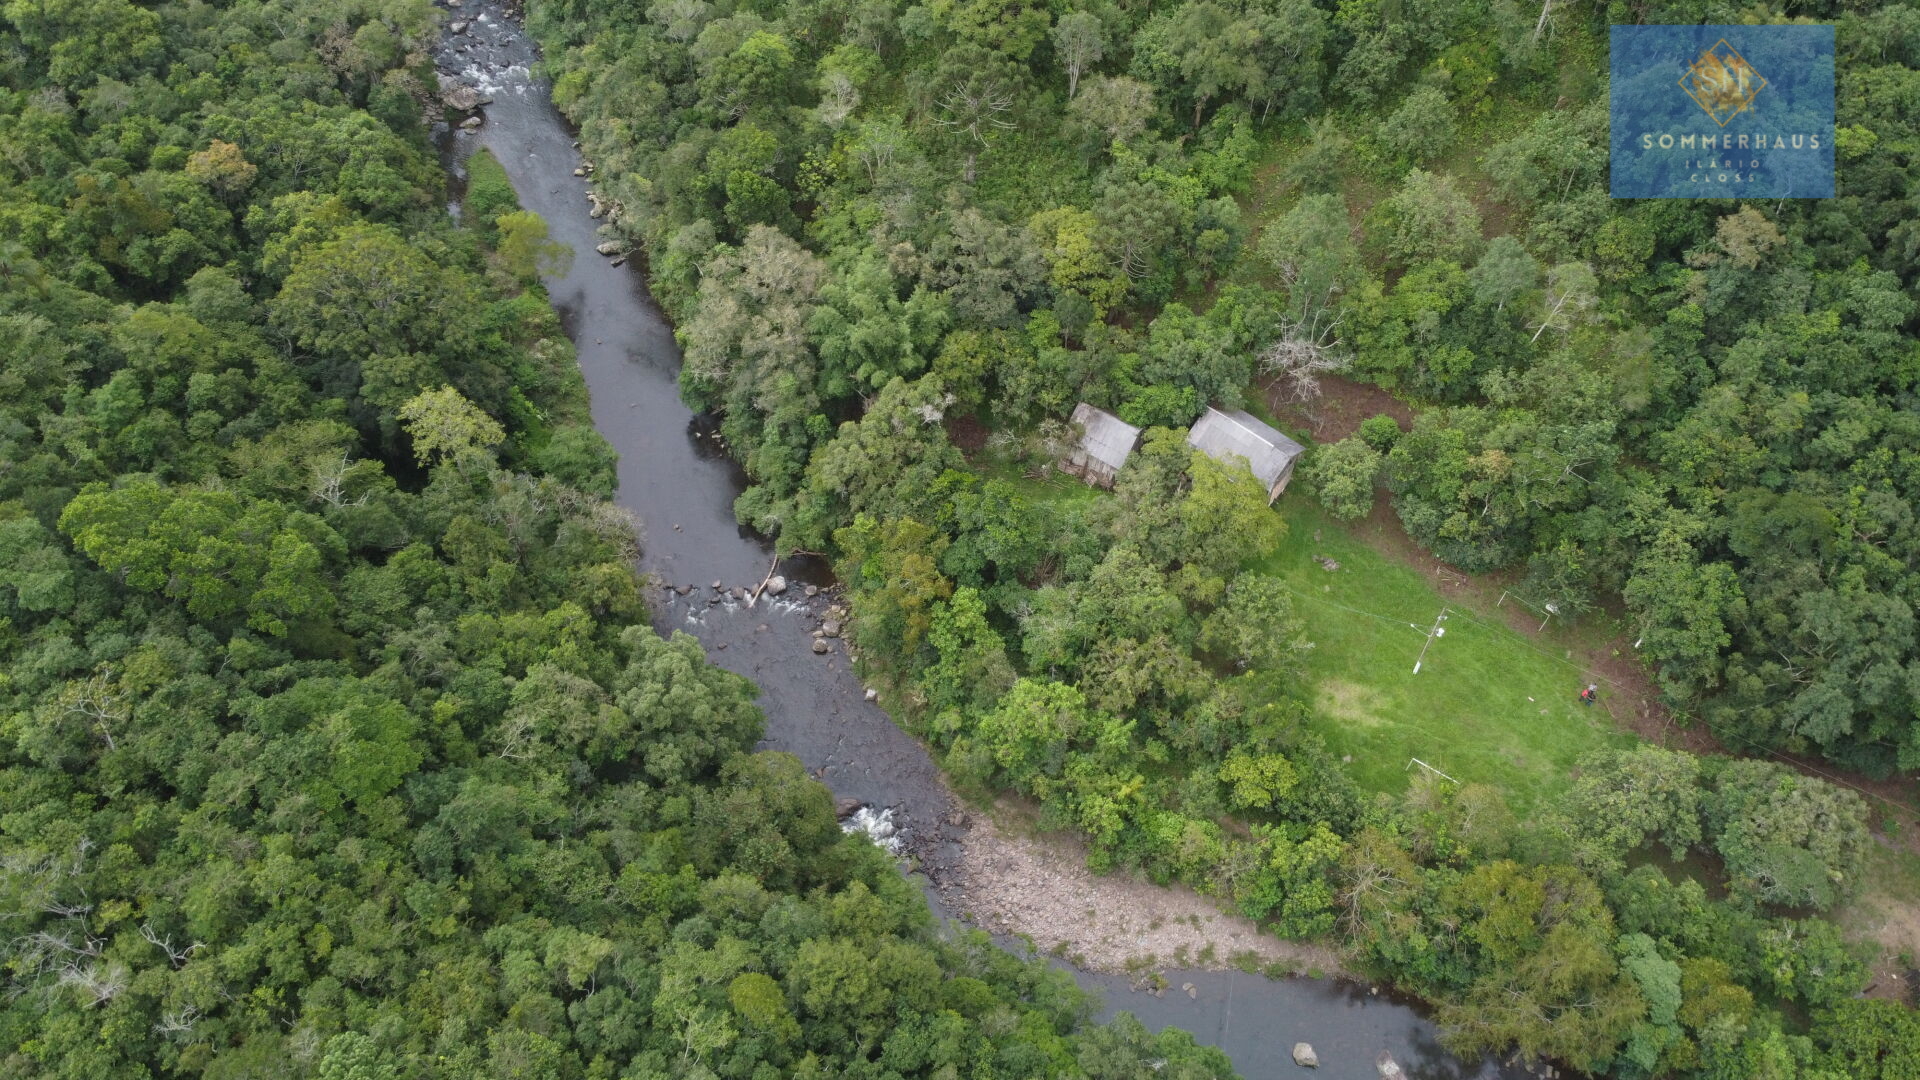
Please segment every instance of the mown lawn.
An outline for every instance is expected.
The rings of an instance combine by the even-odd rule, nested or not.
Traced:
[[[1489,783],[1504,791],[1518,814],[1544,803],[1567,783],[1572,765],[1585,751],[1632,744],[1635,738],[1616,730],[1603,706],[1586,707],[1578,702],[1582,670],[1554,654],[1540,652],[1489,612],[1472,610],[1438,594],[1417,571],[1383,557],[1324,514],[1304,492],[1283,497],[1277,508],[1290,524],[1286,541],[1257,568],[1280,577],[1293,591],[1315,647],[1306,662],[1316,725],[1336,755],[1350,755],[1353,777],[1369,790],[1397,792],[1407,785],[1411,758],[1418,758],[1463,783]],[[1445,603],[1452,609],[1416,676],[1412,670],[1428,631]],[[1331,557],[1340,567],[1329,573],[1314,556]]]

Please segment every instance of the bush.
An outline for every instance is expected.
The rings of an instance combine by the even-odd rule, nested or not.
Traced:
[[[1402,433],[1398,421],[1390,415],[1380,414],[1368,418],[1359,425],[1357,435],[1369,446],[1383,454],[1389,452]]]
[[[1316,487],[1321,503],[1333,517],[1348,520],[1363,517],[1372,510],[1376,481],[1384,456],[1360,436],[1351,436],[1336,443],[1319,448],[1309,463],[1308,472]]]
[[[462,204],[463,219],[490,238],[496,227],[496,219],[519,209],[517,197],[504,169],[489,151],[482,147],[468,159],[467,168],[468,177],[466,194]]]

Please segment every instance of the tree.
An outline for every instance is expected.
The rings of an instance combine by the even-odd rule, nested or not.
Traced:
[[[1057,292],[1076,292],[1091,302],[1095,320],[1104,318],[1107,311],[1124,297],[1131,284],[1099,243],[1099,223],[1095,214],[1073,207],[1061,207],[1036,214],[1029,220],[1028,230],[1049,269],[1049,280]]]
[[[195,180],[206,185],[224,198],[231,199],[243,193],[250,187],[258,173],[257,167],[245,159],[239,147],[215,138],[206,149],[190,155],[185,166],[186,173]]]
[[[992,754],[1004,783],[1018,790],[1032,793],[1044,778],[1059,778],[1069,749],[1083,733],[1089,733],[1098,723],[1080,692],[1068,684],[1033,679],[1019,679],[993,710],[980,719],[976,737]]]
[[[522,280],[530,282],[542,276],[558,278],[565,277],[571,265],[574,253],[568,245],[551,239],[547,222],[532,211],[521,210],[497,217],[494,222],[498,230],[497,252],[507,271]]]
[[[1264,558],[1286,537],[1286,524],[1268,503],[1267,492],[1247,467],[1223,464],[1196,450],[1191,452],[1188,469],[1190,487],[1177,512],[1184,534],[1181,541],[1182,571],[1175,584],[1192,597],[1207,598],[1220,595],[1226,577],[1243,563]]]
[[[1443,1004],[1435,1015],[1451,1048],[1466,1054],[1492,1046],[1516,1046],[1531,1058],[1552,1057],[1583,1069],[1611,1058],[1647,1006],[1637,986],[1624,976],[1615,957],[1612,920],[1592,882],[1568,867],[1525,868],[1504,859],[1475,868],[1451,891],[1449,904],[1463,920],[1460,932],[1482,954],[1481,973],[1460,999]]]
[[[1052,35],[1056,54],[1069,76],[1069,100],[1076,96],[1081,75],[1103,58],[1106,46],[1104,29],[1098,16],[1084,10],[1063,15],[1054,25]]]
[[[1376,481],[1385,457],[1358,436],[1350,436],[1332,444],[1318,448],[1310,460],[1306,471],[1322,504],[1336,518],[1351,520],[1366,516],[1372,508]]]
[[[834,438],[811,457],[804,489],[792,521],[785,524],[782,534],[805,546],[818,546],[829,523],[865,513],[887,518],[927,516],[938,476],[962,464],[941,423],[953,400],[936,377],[928,376],[909,382],[896,376],[881,390],[864,417],[842,424]]]
[[[1109,144],[1133,142],[1146,130],[1153,117],[1153,92],[1149,84],[1124,76],[1096,76],[1088,80],[1088,94],[1074,97],[1068,104],[1068,114],[1084,125],[1101,133]]]
[[[1597,280],[1590,266],[1582,261],[1557,265],[1548,272],[1544,297],[1532,341],[1536,341],[1549,328],[1569,334],[1597,303]]]
[[[906,517],[882,522],[867,514],[856,514],[852,524],[835,533],[835,542],[845,554],[848,580],[859,582],[865,587],[856,598],[856,637],[863,650],[880,654],[910,655],[919,648],[942,611],[941,603],[953,595],[953,585],[937,568],[947,540],[919,522]],[[958,649],[960,642],[948,637],[935,644]],[[965,637],[965,624],[947,628]],[[952,654],[942,651],[943,662]],[[957,615],[964,621],[964,607]]]
[[[1171,13],[1156,15],[1135,39],[1134,70],[1167,90],[1192,101],[1191,127],[1199,129],[1206,107],[1223,94],[1244,89],[1259,76],[1254,47],[1259,41],[1259,30],[1249,21],[1235,19],[1230,12],[1209,0],[1183,4]]]
[[[826,393],[834,398],[869,393],[898,377],[913,378],[922,373],[951,317],[941,297],[921,286],[903,299],[899,285],[880,260],[870,256],[853,264],[821,289],[820,302],[808,320],[808,333],[820,358]]]
[[[964,159],[963,182],[974,182],[978,155],[988,149],[998,132],[1015,129],[1014,112],[1020,75],[1002,56],[972,47],[963,47],[948,51],[935,78],[938,84],[935,123],[960,141]]]
[[[1409,171],[1398,190],[1381,204],[1378,211],[1384,227],[1386,251],[1400,264],[1409,265],[1426,259],[1466,260],[1479,245],[1481,225],[1479,213],[1446,174],[1432,174],[1416,168]]]
[[[1139,372],[1141,380],[1151,385],[1193,388],[1195,403],[1213,401],[1234,403],[1251,375],[1251,359],[1235,340],[1231,328],[1208,316],[1197,315],[1180,302],[1169,303],[1150,326]]]
[[[1858,890],[1864,857],[1870,843],[1865,825],[1866,807],[1857,794],[1837,786],[1797,774],[1784,766],[1755,759],[1720,763],[1711,775],[1712,791],[1704,801],[1708,837],[1726,861],[1727,869],[1764,902],[1786,906],[1828,907]]]
[[[1380,127],[1380,140],[1389,152],[1405,160],[1426,163],[1442,155],[1454,140],[1456,123],[1455,110],[1442,87],[1428,83],[1415,88],[1385,120]]]
[[[1283,217],[1263,231],[1257,246],[1261,256],[1278,272],[1288,294],[1288,324],[1282,339],[1324,357],[1339,348],[1340,299],[1364,274],[1344,201],[1337,194],[1307,195]]]
[[[1644,745],[1629,750],[1592,752],[1578,762],[1578,777],[1564,804],[1566,819],[1577,840],[1576,859],[1600,873],[1619,873],[1628,854],[1658,839],[1676,860],[1701,841],[1699,760],[1690,754]]]
[[[1468,274],[1468,279],[1473,288],[1475,301],[1483,306],[1491,304],[1497,311],[1503,311],[1507,304],[1528,293],[1538,286],[1540,277],[1539,265],[1518,241],[1510,235],[1503,235],[1493,239]]]
[[[1305,637],[1305,622],[1296,615],[1289,590],[1279,579],[1253,572],[1242,572],[1228,585],[1223,602],[1203,621],[1196,643],[1200,648],[1229,661],[1238,670],[1284,671],[1299,676],[1306,654],[1314,646]]]
[[[426,390],[407,401],[400,409],[398,415],[412,441],[416,459],[422,466],[434,461],[463,463],[473,455],[491,453],[507,436],[502,426],[449,385],[435,390]]]
[[[458,335],[450,335],[446,313],[467,306],[471,300],[466,281],[437,265],[389,229],[355,224],[297,256],[279,294],[269,303],[272,322],[305,347],[342,360],[395,351],[433,352],[462,343]]]
[[[1277,108],[1281,117],[1304,116],[1320,104],[1324,71],[1323,55],[1328,34],[1327,14],[1308,0],[1269,0],[1265,3],[1248,6],[1246,17],[1256,31],[1255,54],[1258,68],[1250,77],[1246,90],[1250,100],[1259,103],[1261,120],[1268,120]]]

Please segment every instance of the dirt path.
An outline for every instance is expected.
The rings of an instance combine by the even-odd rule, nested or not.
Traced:
[[[1223,911],[1215,901],[1183,886],[1161,886],[1124,871],[1100,876],[1087,869],[1085,843],[1069,834],[1027,835],[1032,810],[1005,799],[990,814],[973,812],[957,875],[936,884],[945,899],[990,932],[1025,936],[1038,948],[1092,971],[1143,976],[1166,967],[1213,969],[1253,965],[1267,972],[1348,976],[1338,952],[1329,946],[1285,941],[1263,931],[1251,920]]]

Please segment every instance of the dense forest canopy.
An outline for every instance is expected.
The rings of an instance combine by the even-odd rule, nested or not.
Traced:
[[[626,238],[645,245],[654,289],[679,326],[685,399],[715,413],[752,481],[738,514],[788,547],[833,553],[854,593],[855,641],[909,724],[974,791],[1018,790],[1092,841],[1094,860],[1209,889],[1288,937],[1340,936],[1365,965],[1434,1000],[1457,1048],[1510,1048],[1625,1077],[1892,1077],[1920,1068],[1914,1016],[1896,1004],[1847,1002],[1865,986],[1860,952],[1820,915],[1858,894],[1872,846],[1858,797],[1778,765],[1641,748],[1586,759],[1560,800],[1517,827],[1500,791],[1423,781],[1401,798],[1368,797],[1302,721],[1313,623],[1259,566],[1286,526],[1247,476],[1187,450],[1181,432],[1208,404],[1262,406],[1257,379],[1300,393],[1336,370],[1418,407],[1410,428],[1385,415],[1313,455],[1303,476],[1332,515],[1364,515],[1383,481],[1407,535],[1454,567],[1512,573],[1519,591],[1568,615],[1612,608],[1656,671],[1667,703],[1743,746],[1790,748],[1880,775],[1919,767],[1920,347],[1914,338],[1920,239],[1912,171],[1920,121],[1920,11],[1911,4],[1410,0],[1195,0],[1166,4],[987,0],[762,2],[542,0],[530,6],[558,103],[575,120]],[[1838,26],[1838,197],[1827,201],[1612,201],[1606,195],[1608,23],[1794,21]],[[1078,400],[1149,430],[1110,497],[1058,497],[1022,481],[1059,457]],[[993,433],[963,451],[950,429]]]
[[[12,0],[0,7],[0,806],[0,1071],[9,1078],[523,1078],[1037,1076],[1231,1076],[1225,1057],[1180,1033],[1084,1024],[1090,1005],[1066,976],[933,926],[923,899],[876,847],[837,828],[828,794],[790,755],[750,753],[763,725],[750,683],[707,664],[693,640],[655,635],[640,601],[635,522],[610,504],[612,453],[589,425],[572,351],[534,275],[560,257],[489,157],[473,159],[464,226],[454,223],[425,123],[441,116],[427,48],[439,26],[425,2]]]

